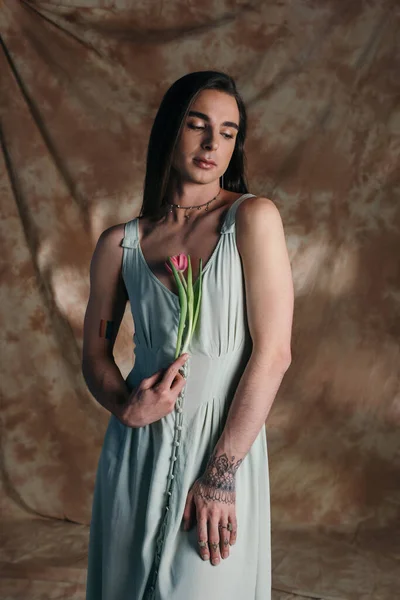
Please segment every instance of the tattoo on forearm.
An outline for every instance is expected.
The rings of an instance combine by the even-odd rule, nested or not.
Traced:
[[[233,456],[229,459],[225,452],[219,456],[214,452],[209,461],[204,474],[195,484],[195,493],[199,494],[204,500],[211,500],[223,502],[229,504],[234,503],[236,495],[235,478],[236,472],[243,460],[242,458],[235,463],[235,457]]]
[[[99,332],[99,336],[107,339],[112,340],[114,322],[112,321],[101,319],[100,324]]]

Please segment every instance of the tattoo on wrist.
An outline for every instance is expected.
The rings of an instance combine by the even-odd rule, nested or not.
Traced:
[[[99,335],[100,337],[104,337],[106,339],[112,340],[114,322],[112,321],[101,319],[100,322]]]
[[[229,458],[225,452],[217,457],[217,452],[214,452],[209,461],[205,472],[195,485],[196,491],[204,500],[213,500],[231,504],[235,502],[236,493],[235,478],[236,472],[243,460],[243,458],[235,462],[235,456]]]

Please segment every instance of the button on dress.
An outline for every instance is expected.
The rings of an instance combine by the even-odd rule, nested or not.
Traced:
[[[125,427],[113,414],[110,418],[98,464],[90,531],[86,600],[271,600],[271,550],[269,476],[266,431],[262,428],[236,473],[236,494],[237,542],[229,548],[230,555],[216,566],[200,557],[196,521],[189,532],[183,531],[182,521],[187,495],[192,485],[202,474],[223,430],[231,402],[251,353],[252,343],[247,322],[244,279],[241,260],[236,244],[235,213],[240,203],[252,194],[244,194],[231,205],[226,214],[214,252],[203,268],[201,308],[195,334],[187,350],[191,356],[182,368],[186,383],[171,413],[151,424],[138,428]],[[124,224],[122,273],[128,294],[134,323],[135,362],[126,380],[129,389],[174,361],[179,319],[179,297],[162,283],[148,267],[139,243],[138,218]]]

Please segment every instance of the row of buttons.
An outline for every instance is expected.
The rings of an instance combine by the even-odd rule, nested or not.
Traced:
[[[173,445],[173,453],[170,460],[170,467],[167,481],[166,494],[167,498],[163,520],[161,524],[159,533],[156,544],[157,548],[156,555],[153,564],[154,571],[153,574],[152,584],[145,597],[145,600],[154,600],[155,585],[158,574],[158,570],[161,557],[161,552],[164,542],[168,514],[170,509],[169,504],[170,498],[172,494],[172,489],[174,477],[174,471],[177,459],[176,448],[180,446],[180,439],[182,428],[183,414],[183,405],[185,394],[185,386],[181,391],[177,399],[175,409],[176,412]],[[189,357],[182,367],[183,375],[187,379]]]

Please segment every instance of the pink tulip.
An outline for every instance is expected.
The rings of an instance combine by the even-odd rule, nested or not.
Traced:
[[[195,330],[198,318],[202,291],[202,280],[203,270],[201,257],[199,260],[199,276],[194,285],[192,278],[192,265],[190,255],[180,254],[168,257],[168,260],[164,263],[168,272],[172,274],[179,291],[179,297],[180,309],[177,342],[175,353],[175,359],[182,353],[185,353]],[[184,276],[184,271],[188,269],[188,277],[187,282]],[[182,339],[186,325],[185,339]]]
[[[181,272],[182,274],[187,269],[188,263],[187,255],[181,253],[177,255],[175,255],[170,257],[177,271]],[[166,261],[165,264],[167,271],[172,274],[173,272],[170,266],[168,261]]]

